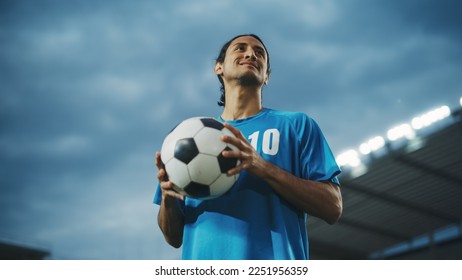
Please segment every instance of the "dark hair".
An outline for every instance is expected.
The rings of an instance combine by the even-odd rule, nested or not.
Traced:
[[[250,36],[258,40],[263,46],[266,52],[267,56],[267,72],[269,75],[271,71],[270,68],[270,61],[269,54],[266,47],[263,42],[257,35],[253,34],[240,34],[242,35],[238,35],[231,39],[223,45],[220,51],[218,56],[215,61],[215,63],[223,63],[225,59],[226,53],[230,45],[235,39],[246,36]],[[220,87],[221,95],[220,100],[216,103],[220,106],[225,106],[225,92],[224,83],[222,77],[219,75],[217,75],[219,81],[221,85]]]

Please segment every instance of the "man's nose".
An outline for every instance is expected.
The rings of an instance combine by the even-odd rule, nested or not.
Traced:
[[[257,57],[253,49],[248,49],[245,54],[245,58],[248,59],[256,60]]]

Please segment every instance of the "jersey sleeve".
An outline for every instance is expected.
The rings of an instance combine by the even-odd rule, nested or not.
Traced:
[[[302,171],[302,176],[307,179],[315,181],[331,181],[337,184],[339,184],[337,177],[341,172],[341,171],[335,160],[335,158],[318,124],[311,118],[306,115],[304,115],[298,130],[301,148],[301,154],[300,158]]]
[[[154,196],[153,203],[159,205],[161,204],[162,197],[162,193],[160,187],[160,183],[158,183],[156,189]]]

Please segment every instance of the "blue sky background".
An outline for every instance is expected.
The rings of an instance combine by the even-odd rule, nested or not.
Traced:
[[[271,55],[272,74],[269,85],[264,89],[264,106],[273,108],[305,112],[318,121],[335,154],[357,146],[371,136],[384,135],[387,129],[441,105],[457,108],[462,91],[462,2],[445,0],[412,0],[370,1],[365,0],[283,1],[120,1],[25,1],[1,0],[0,5],[0,239],[11,239],[45,246],[55,259],[177,259],[181,252],[166,245],[156,223],[157,207],[151,203],[156,184],[155,154],[169,130],[182,119],[198,115],[217,116],[222,110],[215,104],[219,97],[219,84],[213,72],[214,60],[223,43],[239,33],[256,33],[263,39]]]

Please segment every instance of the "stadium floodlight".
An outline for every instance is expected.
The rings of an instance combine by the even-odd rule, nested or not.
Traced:
[[[424,120],[420,116],[418,117],[414,117],[411,122],[411,125],[413,129],[418,130],[424,127]]]
[[[449,107],[449,106],[444,105],[446,106],[441,106],[438,110],[440,113],[440,120],[450,116],[451,115],[451,111]]]
[[[404,138],[410,140],[409,145],[414,148],[418,148],[422,146],[422,141],[416,138],[416,130],[418,130],[431,125],[450,116],[452,112],[448,106],[445,105],[413,118],[410,124],[404,123],[388,130],[387,135],[388,140],[395,141]],[[356,150],[350,149],[340,154],[336,157],[336,161],[339,166],[348,166],[354,168],[351,172],[362,171],[366,170]],[[384,147],[386,140],[380,136],[376,136],[361,144],[358,150],[363,155],[367,155]],[[462,107],[462,96],[460,99],[460,104]]]
[[[377,136],[370,139],[366,142],[362,143],[359,148],[360,153],[364,155],[366,155],[377,150],[381,148],[385,145],[385,141],[383,137],[379,136]]]
[[[449,116],[450,116],[451,112],[449,107],[447,106],[442,106],[440,107],[420,116],[413,118],[411,122],[411,125],[413,129],[418,130],[428,126]]]
[[[355,150],[351,149],[342,153],[337,156],[336,161],[340,166],[345,166],[356,167],[360,165],[361,163],[358,154]]]
[[[359,146],[359,150],[361,154],[366,155],[371,153],[371,151],[370,147],[366,141],[365,143],[363,143]]]
[[[391,129],[387,132],[387,138],[391,141],[395,141],[401,138],[405,137],[408,139],[413,139],[415,136],[415,132],[411,126],[412,125],[406,124],[402,124],[400,125],[395,127]]]

